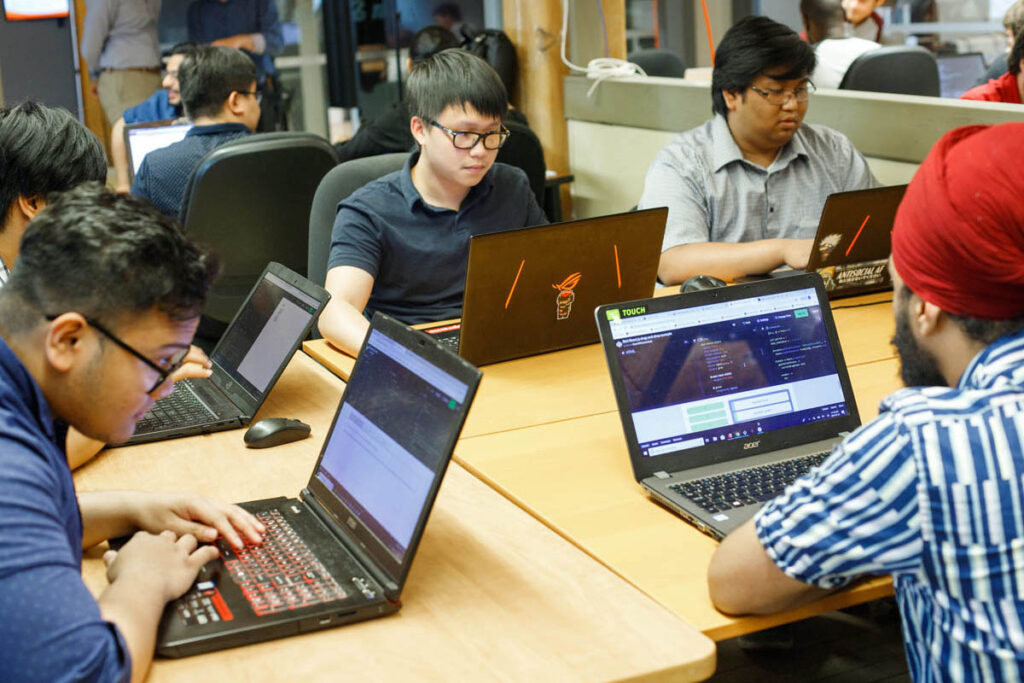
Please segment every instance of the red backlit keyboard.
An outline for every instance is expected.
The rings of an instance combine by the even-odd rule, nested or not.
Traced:
[[[258,616],[339,600],[346,597],[346,593],[277,510],[255,513],[266,528],[261,545],[246,544],[244,549],[236,549],[222,539],[216,541],[225,565]]]

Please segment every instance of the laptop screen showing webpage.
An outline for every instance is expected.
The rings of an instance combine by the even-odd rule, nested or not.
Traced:
[[[148,153],[168,146],[183,139],[193,124],[185,123],[165,126],[151,127],[143,127],[131,129],[128,134],[133,173],[137,174],[143,160]]]
[[[321,302],[272,273],[266,272],[210,356],[212,362],[231,377],[249,395],[258,399],[262,396],[312,319],[317,313]]]
[[[645,457],[655,458],[725,441],[741,439],[851,414],[844,395],[816,291],[809,288],[611,320],[610,328],[640,452]]]
[[[463,405],[467,398],[469,386],[378,330],[373,328],[363,350],[359,364],[349,381],[340,410],[314,476],[363,524],[397,563],[403,563],[426,509],[429,494],[446,467],[453,437],[461,428]]]

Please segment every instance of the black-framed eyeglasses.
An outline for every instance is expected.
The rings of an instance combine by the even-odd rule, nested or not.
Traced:
[[[766,89],[762,89],[753,85],[747,86],[752,90],[764,97],[771,104],[777,106],[782,106],[786,104],[791,96],[796,102],[807,102],[811,93],[815,92],[816,88],[811,81],[807,81],[805,85],[791,90],[778,88]]]
[[[247,91],[235,90],[239,94],[248,95],[254,97],[257,104],[262,104],[263,92],[258,88],[252,91]]]
[[[86,322],[121,348],[143,362],[160,376],[152,387],[145,393],[153,393],[167,381],[169,377],[183,365],[189,350],[188,346],[183,348],[172,356],[169,361],[168,366],[164,368],[154,362],[122,340],[94,319],[84,316]],[[46,320],[53,322],[59,315],[46,315]]]
[[[458,149],[468,150],[474,148],[482,139],[484,148],[490,150],[498,150],[505,142],[511,133],[507,128],[501,126],[500,130],[487,133],[480,133],[469,131],[457,131],[446,127],[434,120],[430,120],[429,123],[447,133],[451,138],[453,145]]]

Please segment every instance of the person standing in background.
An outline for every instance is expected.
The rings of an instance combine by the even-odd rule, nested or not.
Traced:
[[[161,0],[85,0],[86,11],[80,48],[91,76],[95,82],[94,91],[98,96],[109,125],[113,126],[125,110],[142,102],[161,86],[161,58],[157,29]]]
[[[187,17],[188,40],[203,43],[242,50],[252,59],[256,66],[258,84],[263,98],[263,111],[258,130],[263,131],[277,130],[280,118],[280,87],[277,79],[273,58],[282,51],[284,40],[277,6],[274,0],[195,0],[188,6]]]

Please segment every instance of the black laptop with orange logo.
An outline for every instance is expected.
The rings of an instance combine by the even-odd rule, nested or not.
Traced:
[[[460,323],[424,329],[440,341],[457,348],[459,355],[478,366],[599,341],[592,313],[596,306],[653,295],[668,209],[657,208],[476,236],[471,237],[462,318]]]

